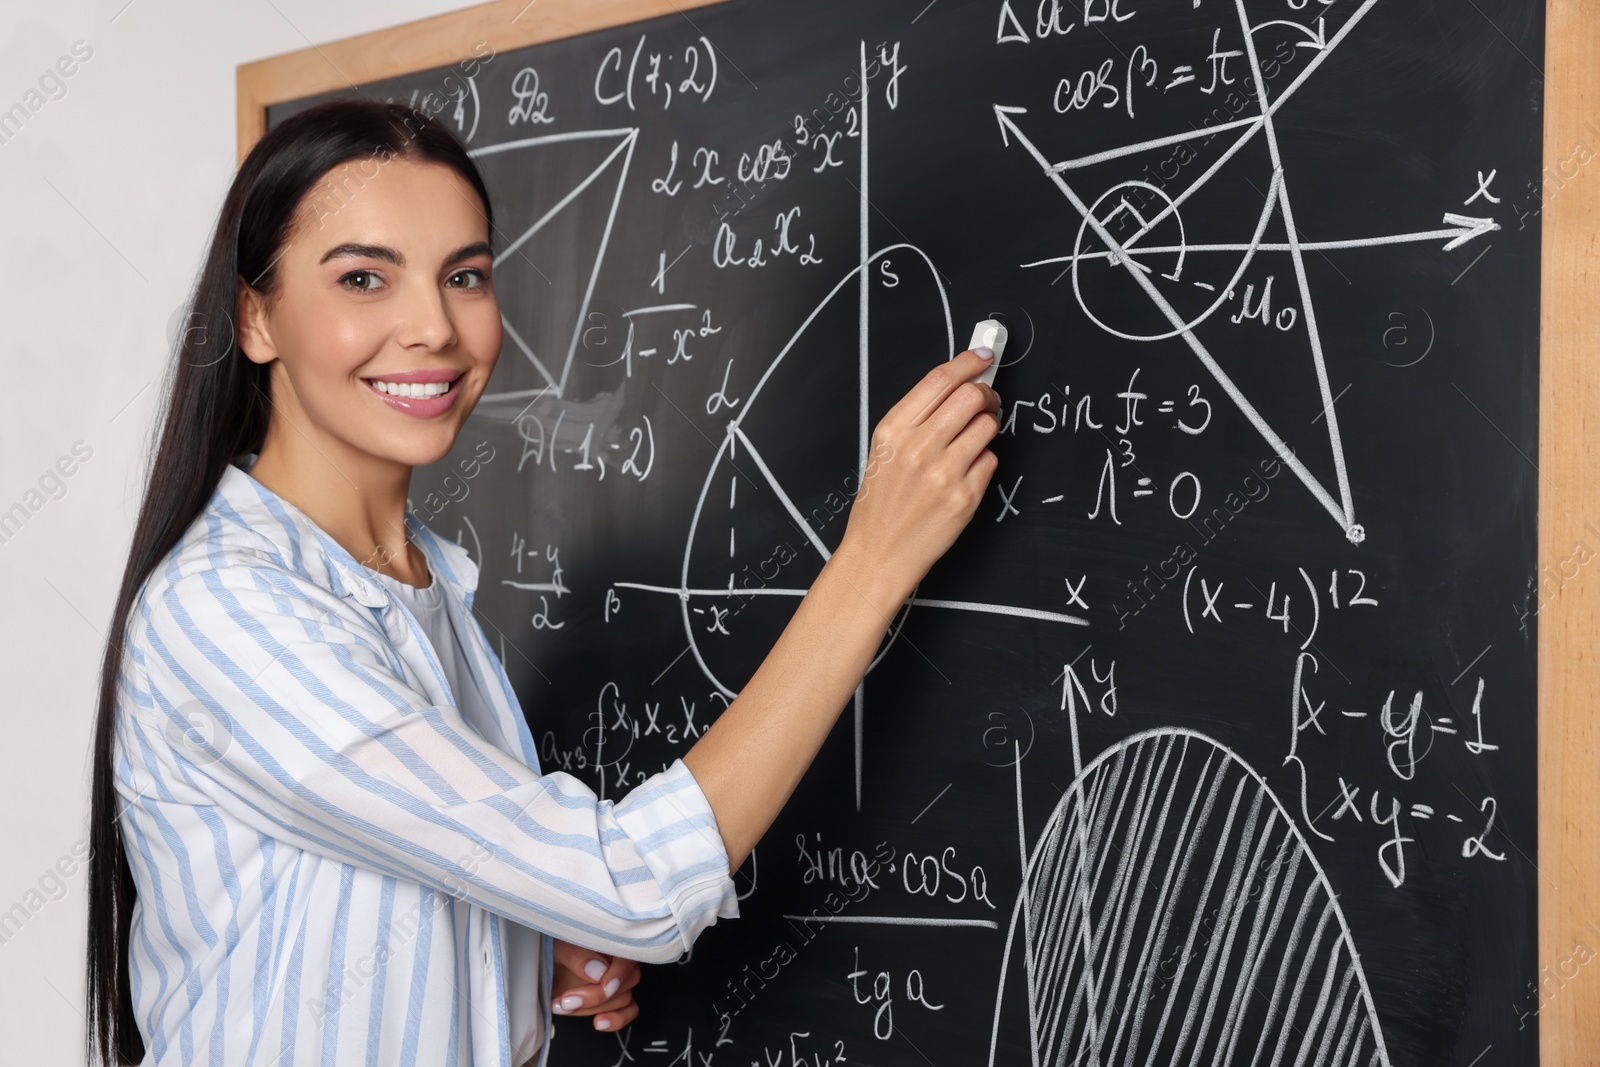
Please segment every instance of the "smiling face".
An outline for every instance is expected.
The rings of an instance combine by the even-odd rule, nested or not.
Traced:
[[[279,291],[269,300],[240,283],[240,346],[251,361],[271,365],[272,416],[266,439],[293,452],[308,446],[352,477],[388,464],[415,466],[436,462],[448,452],[485,387],[502,347],[502,321],[493,288],[487,225],[477,192],[450,167],[394,157],[353,161],[333,169],[303,200],[294,228],[276,262]]]

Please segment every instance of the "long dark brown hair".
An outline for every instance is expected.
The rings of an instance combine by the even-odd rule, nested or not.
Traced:
[[[403,159],[449,165],[477,191],[492,236],[494,232],[489,193],[476,165],[456,137],[427,111],[400,104],[349,97],[318,104],[289,117],[264,135],[240,166],[219,213],[209,250],[187,305],[163,389],[165,400],[144,494],[111,623],[101,673],[93,752],[87,951],[87,1060],[106,1065],[137,1064],[144,1056],[144,1041],[134,1015],[129,982],[128,942],[136,891],[120,831],[112,762],[118,680],[125,653],[124,633],[135,596],[156,566],[171,551],[211,497],[227,464],[242,452],[259,452],[267,429],[270,406],[269,365],[252,362],[239,349],[234,320],[242,282],[270,299],[279,290],[276,262],[306,202],[321,194],[337,205],[341,192],[323,181],[330,171],[346,162]]]

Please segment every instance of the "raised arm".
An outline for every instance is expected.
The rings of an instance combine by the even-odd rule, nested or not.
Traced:
[[[766,659],[740,693],[683,758],[711,805],[733,870],[743,862],[790,797],[864,675],[892,619],[921,578],[968,524],[992,477],[998,459],[986,447],[999,430],[999,395],[971,379],[990,364],[969,351],[933,370],[886,414],[872,435],[871,464],[851,510],[845,535]]]

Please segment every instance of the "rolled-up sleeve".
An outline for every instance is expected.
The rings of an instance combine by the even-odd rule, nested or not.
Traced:
[[[233,564],[164,575],[150,586],[129,629],[149,698],[128,704],[133,722],[189,782],[230,813],[260,832],[315,853],[421,883],[563,940],[645,962],[670,962],[687,951],[704,927],[739,914],[724,844],[705,794],[680,759],[618,800],[602,800],[580,780],[565,772],[539,774],[483,738],[454,707],[435,703],[406,680],[404,665],[367,610],[296,574],[264,563]]]

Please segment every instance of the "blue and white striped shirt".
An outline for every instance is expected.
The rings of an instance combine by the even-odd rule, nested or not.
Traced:
[[[437,655],[408,608],[308,517],[245,473],[256,457],[248,453],[227,468],[205,510],[143,586],[128,621],[113,756],[121,828],[138,893],[129,946],[132,998],[151,1064],[440,1064],[513,1067],[549,1058],[551,937],[647,963],[678,959],[707,925],[739,914],[726,851],[707,799],[680,759],[618,801],[604,800],[564,771],[541,774],[532,737],[506,675],[471,612],[479,570],[462,547],[439,538],[408,513],[406,523],[443,592],[497,729],[480,732],[460,713]]]

